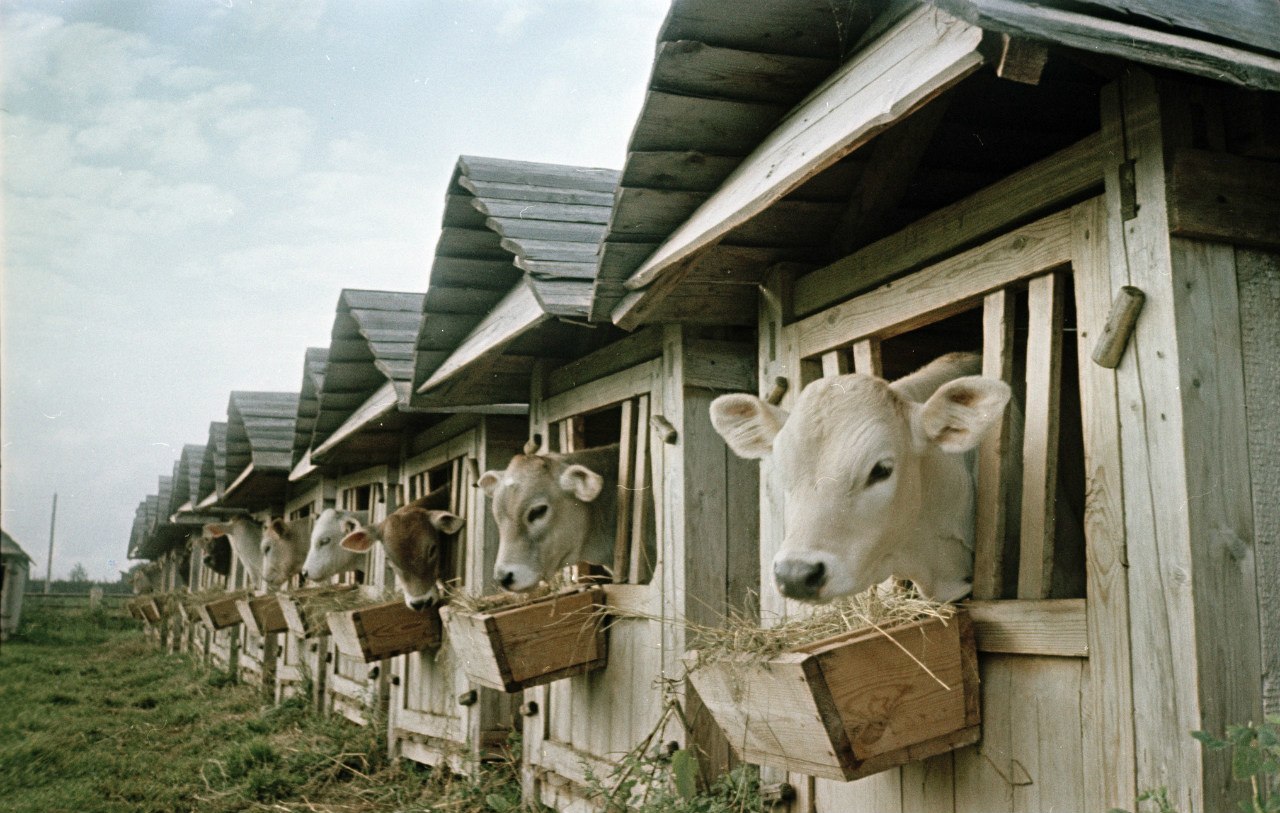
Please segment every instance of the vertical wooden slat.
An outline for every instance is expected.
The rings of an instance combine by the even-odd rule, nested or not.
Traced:
[[[1054,518],[1057,472],[1064,288],[1062,274],[1056,272],[1034,278],[1028,283],[1029,328],[1026,371],[1026,417],[1023,448],[1023,486],[1020,567],[1018,593],[1019,599],[1040,599],[1048,597],[1051,593],[1054,559]]]
[[[881,343],[879,339],[869,338],[855,342],[852,346],[853,368],[854,372],[863,374],[879,376],[883,376],[883,368],[881,354]]]
[[[634,454],[635,438],[638,431],[647,433],[647,429],[636,421],[633,399],[629,399],[621,404],[621,412],[619,438],[619,460],[617,486],[617,510],[615,520],[615,540],[612,564],[612,579],[616,584],[626,581],[627,574],[626,569],[630,562],[631,511],[633,499],[632,469]]]
[[[1006,531],[1006,505],[1012,464],[1010,442],[1012,408],[1006,410],[997,427],[987,435],[979,449],[978,458],[975,528],[975,558],[973,582],[973,598],[980,600],[996,599],[1002,597],[1004,581],[1003,565]],[[983,375],[1013,384],[1014,296],[1009,290],[1000,290],[986,295],[983,305],[983,344],[982,351]]]
[[[836,349],[824,353],[821,357],[822,377],[831,377],[848,373],[850,370],[850,362],[847,352],[841,349]]]
[[[1078,205],[1073,210],[1073,274],[1078,330],[1077,348],[1086,478],[1085,529],[1089,651],[1082,700],[1086,724],[1082,727],[1086,810],[1128,809],[1136,795],[1132,673],[1130,661],[1129,600],[1118,411],[1115,371],[1091,363],[1091,346],[1101,333],[1109,311],[1111,285],[1105,207],[1099,199]]]
[[[635,464],[632,478],[635,491],[632,503],[630,559],[626,579],[631,583],[643,583],[649,579],[652,566],[647,553],[647,541],[652,528],[651,515],[652,495],[649,468],[649,451],[652,435],[649,425],[649,395],[645,394],[636,399],[636,435]]]

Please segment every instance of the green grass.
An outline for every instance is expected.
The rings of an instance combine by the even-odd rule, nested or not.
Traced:
[[[206,669],[188,657],[163,654],[145,640],[136,623],[115,615],[75,610],[39,609],[27,616],[18,635],[0,646],[0,804],[7,813],[119,813],[191,811],[210,813],[247,810],[420,811],[436,810],[485,811],[519,796],[512,765],[488,766],[478,781],[460,779],[404,762],[388,763],[382,732],[350,725],[343,719],[316,714],[301,699],[268,706],[253,688],[228,682],[224,673]]]

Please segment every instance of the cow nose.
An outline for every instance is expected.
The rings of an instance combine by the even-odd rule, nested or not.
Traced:
[[[514,571],[507,569],[502,569],[498,571],[498,581],[502,588],[509,590],[514,583],[516,578]]]
[[[810,562],[784,559],[774,563],[775,580],[780,591],[784,596],[795,599],[811,599],[816,597],[827,580],[826,568],[822,562]]]
[[[305,581],[309,579],[307,571],[304,568],[300,573],[301,578]]]
[[[420,611],[427,607],[430,602],[428,598],[416,598],[409,601],[409,608],[415,611]]]

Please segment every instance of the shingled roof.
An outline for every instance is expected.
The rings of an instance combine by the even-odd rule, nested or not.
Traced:
[[[225,489],[226,481],[226,444],[227,426],[226,422],[211,422],[207,441],[202,459],[200,473],[200,486],[195,499],[198,507],[209,507],[219,502]]]
[[[290,475],[290,480],[299,480],[315,472],[317,468],[311,463],[310,454],[315,423],[319,410],[319,394],[322,389],[329,348],[308,348],[305,353],[302,379],[300,389],[291,458],[292,469]]]
[[[299,397],[298,393],[233,391],[229,397],[228,412],[225,470],[228,483],[220,501],[224,506],[258,509],[282,499],[292,459],[292,452]]]
[[[587,331],[580,325],[589,317],[591,290],[597,270],[598,246],[608,219],[619,174],[613,170],[463,156],[459,160],[447,192],[443,227],[434,260],[415,357],[414,406],[425,408],[527,402],[530,369],[534,358],[555,358],[601,343],[609,331]]]
[[[338,441],[349,433],[349,421],[363,422],[371,418],[396,412],[398,406],[407,406],[413,369],[413,356],[421,322],[424,297],[423,293],[375,291],[347,289],[341,292],[335,314],[324,374],[318,394],[318,408],[310,442],[311,458],[319,463]]]

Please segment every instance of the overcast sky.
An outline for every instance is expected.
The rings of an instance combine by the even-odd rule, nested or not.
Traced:
[[[3,163],[3,278],[0,344],[3,526],[45,570],[51,494],[59,492],[55,579],[81,562],[94,578],[113,578],[122,567],[135,506],[169,472],[184,443],[205,443],[209,421],[223,419],[232,389],[295,391],[301,380],[304,347],[327,346],[337,294],[342,287],[424,291],[448,177],[460,153],[620,169],[645,87],[666,0],[335,0],[297,3],[238,0],[55,2],[4,0],[0,6]]]

